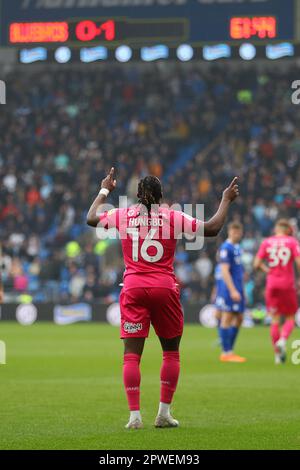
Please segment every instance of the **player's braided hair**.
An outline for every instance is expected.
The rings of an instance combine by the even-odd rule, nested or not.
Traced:
[[[147,209],[150,214],[151,205],[159,204],[162,197],[162,186],[160,180],[155,176],[147,176],[139,182],[138,187],[138,191],[137,195],[139,203],[144,205]]]

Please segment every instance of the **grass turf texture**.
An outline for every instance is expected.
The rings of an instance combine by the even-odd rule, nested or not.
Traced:
[[[210,449],[300,449],[300,408],[299,404],[300,368],[288,362],[285,366],[274,366],[267,328],[243,330],[238,341],[238,351],[249,358],[246,364],[223,364],[218,362],[219,349],[213,346],[217,332],[194,326],[186,326],[182,344],[182,371],[173,409],[174,416],[180,420],[182,426],[177,429],[154,429],[153,424],[159,400],[159,372],[161,360],[161,352],[153,331],[146,345],[142,365],[142,406],[144,429],[127,431],[123,428],[128,416],[127,406],[122,384],[121,369],[122,344],[118,337],[118,330],[107,325],[95,324],[80,324],[62,327],[51,324],[38,324],[28,327],[2,322],[0,326],[0,339],[5,341],[7,346],[7,365],[0,365],[1,400],[0,405],[0,449]],[[293,334],[294,339],[300,337],[300,330]]]

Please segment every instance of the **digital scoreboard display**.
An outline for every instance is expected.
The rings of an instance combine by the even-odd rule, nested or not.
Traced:
[[[187,21],[184,19],[173,19],[166,21],[151,20],[143,19],[136,20],[124,19],[100,19],[96,20],[86,19],[78,21],[12,23],[9,27],[9,44],[50,43],[98,43],[121,42],[143,42],[159,40],[173,41],[182,41],[187,39]]]
[[[262,39],[276,39],[278,35],[278,29],[277,18],[273,16],[257,16],[251,17],[235,17],[230,19],[230,38],[234,40],[241,40],[257,38]]]
[[[111,1],[101,0],[86,1],[74,0],[61,0],[53,2],[49,0],[0,0],[0,16],[1,20],[0,45],[22,46],[26,45],[67,44],[73,46],[105,44],[115,46],[123,44],[139,46],[147,46],[162,44],[173,46],[184,43],[195,45],[218,43],[236,43],[246,41],[265,44],[283,41],[295,41],[299,40],[296,21],[300,0],[230,0],[220,2],[216,0],[171,0],[167,2],[160,0],[138,0],[115,0]]]

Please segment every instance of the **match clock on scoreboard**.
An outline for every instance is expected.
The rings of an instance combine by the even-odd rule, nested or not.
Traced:
[[[257,39],[276,39],[277,35],[277,28],[278,30],[277,20],[275,16],[249,16],[245,17],[234,17],[230,19],[230,38],[234,40]]]

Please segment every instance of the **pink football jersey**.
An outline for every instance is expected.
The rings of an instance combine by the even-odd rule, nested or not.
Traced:
[[[126,288],[135,287],[162,287],[173,288],[176,282],[173,265],[177,240],[182,235],[196,235],[201,225],[200,221],[182,212],[177,211],[162,207],[158,207],[156,212],[151,211],[151,217],[144,213],[140,213],[140,206],[138,205],[128,208],[113,209],[100,215],[100,223],[105,229],[116,228],[120,236],[125,266],[124,279],[124,284]]]
[[[271,236],[263,241],[260,247],[257,255],[258,257],[267,261],[270,270],[267,276],[267,286],[276,288],[285,290],[286,289],[295,288],[295,283],[294,262],[295,258],[300,256],[300,247],[298,242],[294,237],[281,235],[283,236]]]

